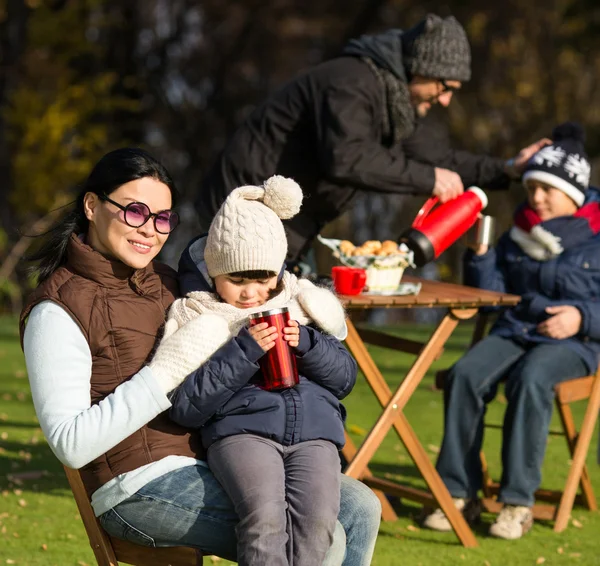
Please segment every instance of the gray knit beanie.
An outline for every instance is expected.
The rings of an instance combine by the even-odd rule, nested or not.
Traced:
[[[413,27],[402,34],[403,54],[405,67],[412,76],[417,75],[434,79],[454,80],[464,82],[468,81],[471,76],[471,55],[470,46],[464,29],[458,21],[452,16],[442,18],[433,14],[428,14],[426,18]]]
[[[242,186],[231,192],[215,216],[209,229],[204,256],[208,272],[211,278],[225,274],[257,270],[264,270],[279,273],[284,263],[287,252],[287,239],[281,219],[289,219],[299,212],[303,196],[301,188],[294,180],[279,176],[274,176],[265,181],[263,186]]]

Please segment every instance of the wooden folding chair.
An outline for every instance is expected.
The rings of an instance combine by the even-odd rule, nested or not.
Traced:
[[[78,470],[65,467],[65,472],[88,536],[90,544],[94,553],[98,566],[119,566],[119,562],[136,566],[201,566],[203,562],[203,554],[198,550],[188,547],[152,548],[139,545],[110,536],[101,527],[93,511]]]
[[[555,403],[562,425],[562,430],[550,430],[551,435],[565,436],[572,459],[569,473],[563,491],[540,489],[535,494],[536,501],[554,502],[554,505],[535,503],[532,509],[535,518],[545,520],[555,520],[554,532],[562,532],[567,526],[574,503],[582,505],[592,511],[597,510],[597,504],[585,462],[600,408],[600,366],[595,375],[565,381],[555,386]],[[502,506],[493,497],[498,494],[499,484],[491,479],[483,451],[481,457],[484,475],[483,490],[485,496],[482,502],[489,512],[498,512]],[[588,400],[585,414],[580,431],[576,430],[570,406],[572,402]],[[502,428],[501,425],[485,424],[491,428]],[[582,488],[581,493],[577,494],[578,487]]]
[[[536,500],[554,503],[553,505],[536,503],[532,509],[535,518],[545,520],[555,520],[554,531],[561,532],[567,527],[570,515],[575,502],[593,511],[597,510],[597,504],[585,462],[600,408],[600,365],[594,375],[572,379],[558,384],[555,388],[555,403],[562,425],[562,431],[551,430],[549,434],[565,436],[572,459],[566,483],[562,491],[539,489],[535,495]],[[480,453],[483,471],[483,504],[489,512],[498,512],[503,507],[495,498],[499,489],[499,483],[491,479],[484,454]],[[570,406],[572,402],[588,400],[580,431],[576,430]],[[477,319],[471,346],[484,337],[489,315],[482,314]],[[436,386],[441,389],[448,370],[442,370],[436,374]],[[502,429],[502,425],[486,423],[485,427]],[[578,485],[581,489],[581,493],[577,495]]]

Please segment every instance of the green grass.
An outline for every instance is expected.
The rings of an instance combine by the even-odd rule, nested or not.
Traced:
[[[61,467],[48,448],[34,414],[18,338],[16,320],[0,317],[0,565],[15,564],[22,566],[80,566],[96,564]],[[571,525],[562,534],[555,534],[550,523],[536,523],[532,531],[520,541],[498,541],[487,536],[486,532],[493,516],[484,515],[484,523],[476,532],[480,547],[473,549],[463,549],[453,533],[436,533],[420,529],[413,519],[421,510],[417,504],[405,500],[393,502],[400,518],[395,522],[382,524],[373,562],[374,566],[461,565],[502,566],[523,565],[600,564],[597,535],[600,531],[600,513],[591,513],[577,507],[572,513],[579,527]],[[441,441],[442,427],[442,398],[440,393],[432,390],[433,377],[431,373],[420,385],[404,411],[433,461]],[[418,487],[425,485],[393,430],[388,435],[372,461],[371,468],[376,474]],[[376,419],[379,406],[364,379],[359,379],[357,386],[346,402],[348,410],[348,428],[355,443],[360,443]],[[566,478],[569,457],[563,438],[550,436],[544,470],[543,487],[561,488]],[[373,356],[392,388],[398,385],[414,357],[372,348]],[[446,367],[461,355],[469,339],[471,328],[466,324],[458,328],[441,359],[435,362],[432,371]],[[488,429],[486,439],[486,452],[491,470],[499,472],[500,432]],[[596,436],[587,461],[596,491],[600,495],[600,471],[594,459]],[[490,405],[487,419],[501,423],[504,406],[501,398]],[[404,336],[426,340],[432,328],[412,326]],[[583,403],[574,407],[576,422],[580,422],[583,412]],[[18,474],[31,473],[20,480]],[[553,427],[559,426],[555,417]]]

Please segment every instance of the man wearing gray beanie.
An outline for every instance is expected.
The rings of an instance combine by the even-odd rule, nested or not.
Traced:
[[[433,104],[448,107],[454,94],[471,76],[471,52],[465,30],[454,17],[443,18],[430,13],[425,19],[406,31],[396,29],[351,40],[337,57],[314,67],[282,87],[256,108],[229,140],[197,195],[196,206],[202,225],[206,228],[229,193],[236,187],[247,184],[255,185],[275,174],[293,178],[304,190],[304,204],[301,213],[285,223],[289,244],[288,261],[292,263],[301,260],[322,228],[349,208],[359,191],[396,194],[437,195],[443,203],[461,194],[466,186],[477,185],[487,189],[506,189],[512,179],[518,179],[527,160],[549,141],[541,140],[523,149],[514,159],[505,160],[451,149],[439,127],[426,117]],[[398,226],[398,235],[406,227]]]

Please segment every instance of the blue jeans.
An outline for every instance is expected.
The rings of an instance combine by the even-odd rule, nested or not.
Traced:
[[[197,465],[182,468],[169,473],[149,483],[128,499],[99,517],[100,523],[110,535],[146,546],[168,546],[181,545],[199,548],[206,554],[212,554],[235,561],[237,544],[235,530],[238,519],[230,500],[208,467]],[[368,566],[371,562],[380,521],[381,511],[380,503],[371,490],[360,482],[342,475],[340,509],[332,546],[327,555],[323,565]]]
[[[588,371],[583,359],[569,348],[560,344],[522,344],[512,340],[491,335],[479,342],[460,359],[449,372],[444,391],[445,417],[444,436],[436,467],[442,479],[453,497],[475,498],[482,484],[480,453],[483,439],[483,427],[486,404],[494,398],[500,381],[506,378],[505,391],[507,403],[503,427],[502,462],[503,469],[498,500],[506,504],[530,506],[534,503],[534,495],[541,481],[541,471],[553,406],[554,386],[562,381],[587,375]]]

